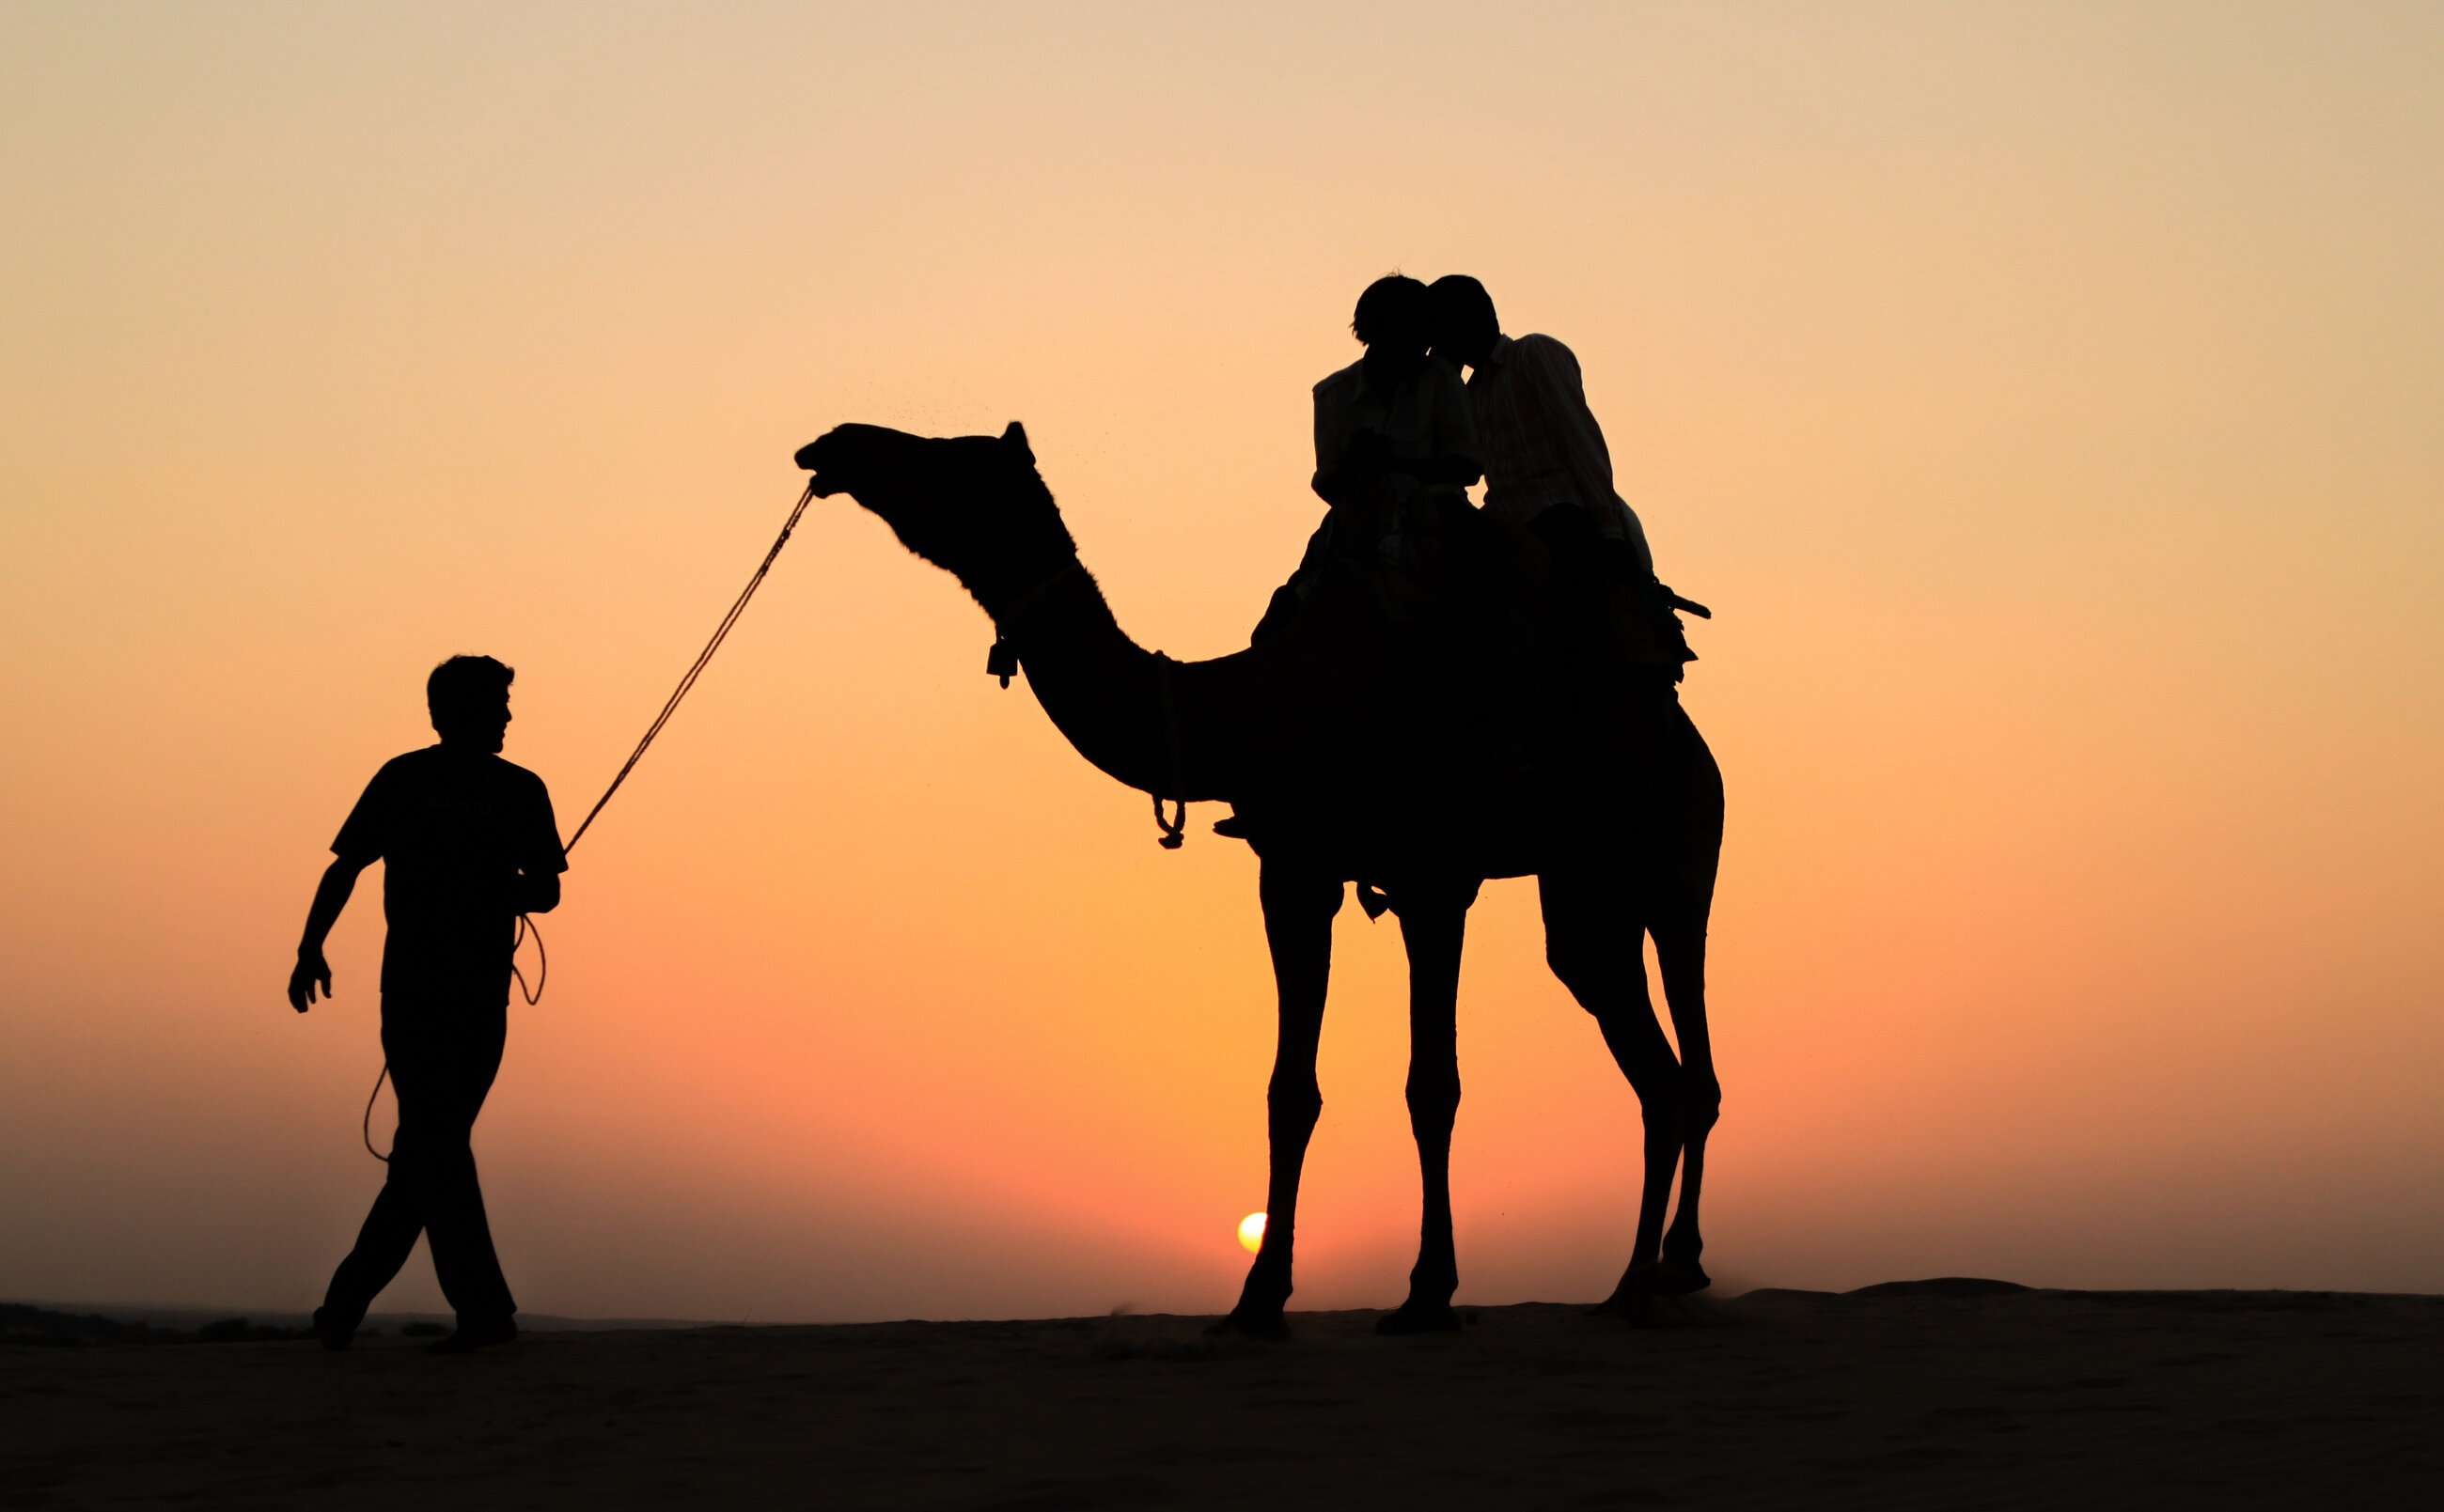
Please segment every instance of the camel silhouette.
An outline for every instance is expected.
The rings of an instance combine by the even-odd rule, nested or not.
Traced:
[[[1705,943],[1723,821],[1720,770],[1664,680],[1644,688],[1552,674],[1554,633],[1533,633],[1545,548],[1527,531],[1469,510],[1445,556],[1483,582],[1528,587],[1475,599],[1509,603],[1508,635],[1485,616],[1437,634],[1381,612],[1379,593],[1330,593],[1242,653],[1179,663],[1131,641],[1083,566],[1019,425],[997,436],[928,438],[862,424],[839,426],[796,453],[819,496],[844,494],[883,520],[912,552],[954,575],[995,622],[995,671],[1013,650],[1043,709],[1090,764],[1157,801],[1231,801],[1260,858],[1260,897],[1279,999],[1279,1042],[1268,1088],[1268,1225],[1235,1307],[1216,1328],[1265,1338],[1286,1336],[1303,1159],[1323,1107],[1315,1067],[1330,966],[1330,926],[1350,881],[1384,895],[1398,915],[1411,968],[1412,1059],[1405,1087],[1424,1185],[1419,1248],[1406,1300],[1379,1325],[1387,1334],[1457,1328],[1448,1155],[1459,1096],[1454,1004],[1466,913],[1485,877],[1537,876],[1551,968],[1591,1016],[1642,1106],[1642,1181],[1632,1257],[1600,1311],[1650,1322],[1653,1298],[1704,1288],[1698,1210],[1705,1144],[1721,1105],[1703,1006]],[[1652,935],[1680,1054],[1664,1036],[1648,996],[1641,936]],[[1676,1167],[1680,1200],[1664,1229]]]

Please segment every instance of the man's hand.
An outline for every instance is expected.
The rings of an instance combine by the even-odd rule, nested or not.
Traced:
[[[316,999],[316,987],[319,983],[321,994],[324,999],[332,995],[332,981],[330,968],[322,950],[301,949],[287,986],[287,1001],[298,1013],[306,1013]]]
[[[523,872],[519,876],[514,894],[519,912],[526,913],[548,913],[556,908],[561,899],[562,890],[559,875],[547,872]]]
[[[288,1002],[298,1013],[305,1013],[315,1000],[315,986],[319,983],[323,997],[331,995],[331,973],[322,948],[349,897],[357,876],[373,857],[336,857],[324,874],[313,898],[287,989]]]

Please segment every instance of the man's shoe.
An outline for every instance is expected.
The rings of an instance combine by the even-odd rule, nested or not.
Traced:
[[[325,1351],[336,1352],[347,1350],[364,1316],[362,1309],[343,1310],[327,1304],[316,1309],[312,1316],[312,1329]]]
[[[512,1319],[505,1318],[496,1319],[463,1319],[451,1335],[426,1347],[425,1353],[439,1355],[461,1355],[492,1346],[509,1343],[517,1338],[519,1332]]]

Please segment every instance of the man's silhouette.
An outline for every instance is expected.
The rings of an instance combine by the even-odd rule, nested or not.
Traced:
[[[1494,304],[1478,280],[1454,273],[1430,286],[1435,356],[1470,372],[1466,386],[1485,463],[1485,510],[1521,524],[1544,542],[1552,554],[1556,585],[1583,614],[1581,650],[1590,654],[1598,641],[1620,644],[1628,660],[1667,672],[1674,682],[1690,655],[1671,612],[1674,597],[1656,581],[1653,559],[1639,519],[1615,489],[1608,447],[1587,404],[1578,360],[1566,345],[1547,335],[1503,335]]]
[[[1315,384],[1316,493],[1337,507],[1369,505],[1370,487],[1383,489],[1397,508],[1424,493],[1438,494],[1450,507],[1467,507],[1463,489],[1482,473],[1469,403],[1455,370],[1429,356],[1431,298],[1427,286],[1414,278],[1393,274],[1371,283],[1357,302],[1351,332],[1366,349],[1361,359]]]
[[[456,1314],[457,1331],[432,1347],[437,1353],[464,1353],[515,1338],[514,1303],[494,1254],[471,1147],[472,1129],[498,1068],[503,1050],[516,917],[556,907],[565,861],[546,785],[535,774],[501,759],[513,671],[491,657],[461,655],[436,666],[427,683],[428,706],[440,743],[396,758],[377,772],[331,845],[336,857],[316,891],[288,987],[288,1001],[301,1013],[333,989],[323,946],[362,870],[379,858],[385,864],[384,908],[388,930],[380,975],[381,1036],[399,1113],[387,1180],[314,1317],[324,1348],[344,1349],[372,1301],[405,1263],[419,1232],[425,1233],[442,1290]]]
[[[1429,356],[1431,301],[1424,283],[1393,274],[1371,283],[1358,300],[1350,331],[1366,349],[1361,360],[1323,378],[1313,389],[1316,468],[1311,486],[1330,507],[1312,536],[1291,579],[1274,596],[1252,638],[1259,645],[1270,641],[1305,603],[1334,562],[1363,582],[1374,609],[1387,618],[1404,618],[1404,602],[1415,591],[1398,580],[1416,577],[1452,514],[1469,509],[1464,489],[1481,474],[1469,402],[1455,370]]]

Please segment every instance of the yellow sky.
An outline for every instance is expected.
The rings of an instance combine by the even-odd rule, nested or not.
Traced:
[[[1185,656],[1235,648],[1312,527],[1307,386],[1351,358],[1349,304],[1382,271],[1477,273],[1513,329],[1568,341],[1668,581],[1717,608],[1685,696],[1725,765],[1732,805],[1712,974],[1728,1108],[1710,1166],[1710,1263],[1726,1282],[1833,1285],[1963,1270],[2058,1284],[2444,1287],[2439,1058],[2444,509],[2444,17],[2426,6],[2099,6],[1369,8],[241,7],[0,8],[0,582],[12,710],[0,744],[0,1297],[306,1305],[379,1180],[354,1132],[373,1071],[378,909],[361,896],[335,941],[340,999],[298,1022],[277,996],[324,846],[372,769],[424,739],[419,680],[442,655],[481,649],[520,669],[509,755],[542,773],[574,823],[787,512],[795,446],[847,418],[954,433],[1023,420],[1088,562],[1139,641]],[[1270,998],[1247,850],[1204,833],[1163,854],[1144,811],[980,673],[990,628],[954,586],[840,500],[818,507],[702,688],[576,857],[543,1005],[521,1010],[479,1145],[507,1268],[529,1310],[779,1319],[1226,1306],[1245,1260],[1231,1230],[1262,1199]],[[1543,970],[1529,887],[1493,885],[1471,924],[1455,1183],[1464,1300],[1596,1296],[1626,1257],[1637,1114],[1588,1023]],[[1416,1218],[1398,936],[1343,918],[1302,1243],[1302,1304],[1384,1305],[1399,1295]],[[393,1300],[434,1300],[420,1262]]]

